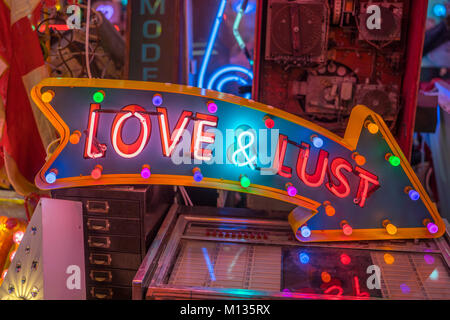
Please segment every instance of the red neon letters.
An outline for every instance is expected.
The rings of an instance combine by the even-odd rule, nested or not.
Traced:
[[[302,180],[307,186],[312,187],[318,187],[322,185],[324,180],[327,168],[328,163],[328,159],[329,153],[322,149],[320,150],[314,173],[311,175],[306,173],[306,169],[308,161],[310,154],[310,145],[306,143],[302,142],[297,161],[297,174],[300,180]]]
[[[136,105],[130,105],[121,109],[122,112],[118,113],[114,119],[111,131],[111,139],[113,147],[117,154],[124,158],[133,158],[140,154],[147,144],[149,140],[151,132],[151,123],[150,118],[145,109]],[[133,116],[140,120],[140,131],[139,136],[136,141],[130,144],[125,144],[122,138],[122,132],[125,122]]]
[[[364,207],[365,202],[369,194],[369,192],[373,191],[379,186],[378,177],[371,173],[359,167],[356,167],[355,170],[360,178],[360,182],[358,188],[357,195],[355,199],[355,200],[358,204],[360,207]],[[371,183],[372,187],[370,191],[369,190],[369,183]]]
[[[348,180],[341,172],[343,170],[350,172],[352,172],[353,168],[349,162],[342,158],[335,158],[331,163],[330,167],[331,169],[331,173],[337,180],[338,178],[338,183],[334,183],[331,178],[326,184],[327,189],[331,191],[335,195],[338,197],[343,198],[347,197],[350,193],[350,188]]]
[[[276,172],[281,176],[287,178],[291,178],[292,176],[292,168],[288,167],[283,164],[284,162],[288,140],[287,136],[280,134],[276,149],[276,152],[274,157],[273,166],[274,172]]]
[[[87,133],[87,136],[85,144],[84,157],[87,158],[99,158],[104,156],[105,152],[106,151],[101,148],[105,145],[100,145],[96,139],[97,135],[99,116],[98,112],[96,112],[100,110],[100,104],[91,104],[90,108]]]
[[[216,138],[214,133],[208,132],[206,127],[216,128],[218,124],[218,117],[213,115],[193,112],[184,110],[179,116],[175,127],[171,130],[169,123],[168,109],[164,107],[157,107],[155,112],[149,112],[139,105],[127,105],[119,111],[102,110],[100,104],[93,103],[90,107],[84,150],[84,158],[93,159],[105,157],[106,145],[98,142],[97,134],[100,118],[100,113],[113,113],[114,117],[110,132],[111,143],[114,150],[121,157],[130,159],[139,155],[147,145],[150,139],[152,127],[151,116],[157,116],[160,134],[162,155],[166,157],[171,157],[178,143],[182,140],[183,134],[193,120],[193,133],[190,139],[190,152],[193,159],[209,162],[212,158],[212,150],[204,147],[205,144],[213,144]],[[335,196],[341,198],[347,198],[351,192],[351,187],[356,186],[354,179],[359,179],[357,191],[353,202],[363,208],[366,203],[367,198],[379,187],[380,183],[376,175],[358,166],[354,168],[350,162],[341,157],[330,159],[330,154],[326,150],[314,148],[317,155],[311,155],[311,145],[305,142],[297,143],[289,140],[288,136],[279,134],[273,162],[271,168],[259,168],[288,179],[292,179],[293,167],[286,164],[293,153],[289,152],[286,158],[288,145],[293,145],[299,149],[295,167],[297,176],[302,183],[311,188],[317,188],[323,186]],[[123,132],[126,122],[133,117],[139,120],[139,135],[134,142],[128,144],[123,141]]]
[[[188,111],[183,111],[179,118],[175,127],[171,135],[170,134],[168,119],[167,109],[162,107],[155,108],[159,114],[158,117],[158,121],[160,130],[161,142],[163,152],[163,156],[170,157],[175,147],[179,141],[182,135],[183,130],[185,130],[193,114],[192,112]]]

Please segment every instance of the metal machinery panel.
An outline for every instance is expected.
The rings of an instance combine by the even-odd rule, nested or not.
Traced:
[[[303,299],[450,299],[450,251],[448,234],[444,237],[433,240],[407,241],[381,241],[300,245],[294,240],[287,223],[278,219],[282,214],[265,214],[250,211],[242,212],[236,209],[194,208],[189,209],[173,206],[133,281],[133,299],[193,299],[246,298]],[[378,285],[374,279],[375,269],[379,270]]]
[[[383,1],[349,0],[260,0],[257,13],[253,93],[253,99],[271,105],[276,105],[291,113],[299,115],[328,128],[335,133],[343,135],[350,111],[354,105],[363,104],[380,114],[391,128],[407,158],[410,154],[414,125],[419,73],[426,15],[426,1],[409,1],[399,0]],[[375,26],[374,6],[379,11],[379,24]]]

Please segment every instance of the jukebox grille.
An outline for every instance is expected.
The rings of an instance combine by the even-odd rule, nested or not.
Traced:
[[[281,277],[281,248],[268,246],[200,241],[183,241],[181,246],[179,255],[168,281],[169,285],[210,287],[223,288],[231,288],[280,291]]]

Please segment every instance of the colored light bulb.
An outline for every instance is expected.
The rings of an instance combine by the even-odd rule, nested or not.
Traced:
[[[98,91],[93,94],[93,99],[96,103],[100,103],[103,102],[103,101],[105,97],[105,93],[102,91]]]
[[[240,179],[240,183],[243,188],[248,188],[250,186],[251,182],[249,178],[245,175],[242,175]]]
[[[331,205],[329,201],[325,201],[323,205],[324,205],[326,215],[329,216],[334,216],[335,214],[335,208]]]
[[[345,265],[347,265],[351,263],[351,258],[346,254],[341,254],[340,259],[341,263]]]
[[[408,194],[411,200],[416,201],[420,198],[420,194],[415,190],[413,190],[413,189],[409,191]]]
[[[204,176],[200,173],[202,172],[198,172],[194,173],[194,179],[197,183],[198,182],[202,181],[203,177]]]
[[[310,237],[311,233],[311,230],[306,226],[302,226],[300,230],[301,236],[305,238],[306,238]]]
[[[352,159],[353,158],[357,165],[362,166],[366,163],[366,161],[365,157],[361,155],[356,152],[355,151],[352,155]]]
[[[285,187],[287,190],[288,195],[292,197],[294,197],[297,193],[297,189],[291,184],[293,183],[287,183]]]
[[[159,94],[155,94],[152,99],[152,101],[153,105],[157,106],[161,106],[163,102],[162,96]]]
[[[353,230],[351,226],[345,221],[342,221],[341,224],[342,230],[344,234],[344,235],[349,236],[352,234]]]
[[[56,181],[57,176],[57,172],[58,173],[56,169],[52,169],[51,171],[46,174],[45,179],[47,183],[52,184]]]
[[[372,122],[371,122],[367,124],[367,128],[370,133],[372,134],[376,134],[379,130],[379,129],[378,125]]]
[[[141,173],[141,177],[145,179],[148,179],[151,175],[150,166],[148,165],[143,165],[142,168]]]
[[[210,113],[216,113],[218,109],[218,108],[215,102],[211,101],[210,100],[207,104],[207,108]]]
[[[299,259],[302,264],[306,264],[309,263],[310,257],[309,259],[309,255],[307,253],[301,252],[299,255]]]
[[[94,169],[91,172],[91,177],[96,180],[100,179],[102,174],[102,170],[103,170],[102,166],[98,165],[96,165]]]
[[[72,144],[78,144],[80,142],[81,136],[81,132],[77,130],[76,130],[70,135],[69,140],[69,142]]]
[[[265,115],[267,116],[264,116],[263,121],[264,119],[264,123],[266,127],[266,128],[271,129],[274,127],[275,123],[273,119],[269,116]]]
[[[314,147],[319,148],[321,148],[323,145],[323,139],[322,139],[316,135],[312,135],[311,138],[312,144],[313,142]]]
[[[194,181],[198,182],[202,181],[203,177],[202,173],[201,172],[200,168],[196,167],[192,170],[193,174]]]
[[[55,94],[54,93],[52,90],[49,90],[45,92],[41,95],[41,98],[43,102],[47,103],[51,102],[54,97]]]
[[[394,155],[388,153],[386,156],[387,159],[391,165],[395,167],[400,165],[400,158]]]
[[[19,230],[14,233],[13,238],[14,243],[19,244],[20,244],[23,238],[24,234],[24,232]]]
[[[434,234],[438,232],[438,227],[435,223],[431,222],[430,221],[427,225],[427,227],[428,231],[432,234]]]
[[[444,4],[438,3],[433,6],[433,14],[437,17],[445,17],[446,15],[446,8]]]
[[[393,235],[395,235],[397,232],[397,227],[394,225],[390,223],[388,223],[385,227],[386,230],[388,234]]]

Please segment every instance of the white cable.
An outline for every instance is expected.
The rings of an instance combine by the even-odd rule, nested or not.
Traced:
[[[91,1],[92,0],[88,0],[87,6],[87,10],[86,19],[87,19],[86,24],[86,28],[85,47],[85,52],[86,66],[89,79],[90,78],[92,78],[90,67],[89,52],[89,37],[90,21]]]

